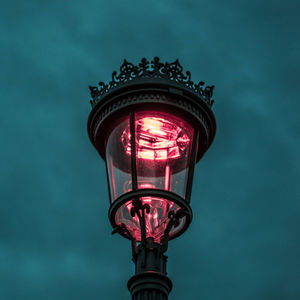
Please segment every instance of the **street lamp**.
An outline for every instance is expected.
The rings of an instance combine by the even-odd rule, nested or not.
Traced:
[[[195,163],[200,160],[214,139],[216,128],[215,118],[211,110],[213,86],[204,86],[204,82],[195,83],[191,81],[190,72],[183,73],[182,67],[177,60],[172,63],[163,63],[156,57],[150,62],[143,58],[137,66],[124,60],[119,73],[113,72],[111,81],[107,84],[100,82],[98,87],[90,87],[92,110],[89,116],[87,126],[90,140],[106,163],[110,202],[109,217],[114,233],[118,233],[131,241],[133,260],[135,264],[135,274],[127,283],[133,299],[167,299],[173,283],[166,275],[166,262],[167,258],[164,254],[168,246],[168,241],[181,235],[190,225],[192,218],[190,204],[193,176]]]

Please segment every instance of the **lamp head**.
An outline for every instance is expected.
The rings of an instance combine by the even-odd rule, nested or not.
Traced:
[[[91,141],[106,162],[111,205],[109,211],[109,217],[112,225],[122,236],[142,242],[143,238],[152,240],[156,243],[161,243],[165,238],[171,239],[183,233],[188,227],[192,218],[192,212],[189,204],[190,200],[194,168],[195,163],[201,158],[212,142],[215,136],[216,124],[211,108],[213,103],[212,96],[213,86],[204,88],[204,82],[194,84],[191,80],[190,72],[182,73],[182,67],[177,60],[172,63],[163,63],[156,57],[151,63],[144,58],[138,65],[133,65],[125,60],[120,69],[120,73],[113,72],[112,81],[108,84],[100,83],[99,87],[90,87],[92,99],[91,103],[93,107],[88,120],[88,132]]]

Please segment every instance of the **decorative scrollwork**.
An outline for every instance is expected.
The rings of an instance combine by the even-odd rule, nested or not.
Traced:
[[[119,75],[116,71],[113,72],[111,81],[107,84],[103,82],[99,82],[98,87],[94,86],[89,86],[90,89],[92,100],[90,101],[92,106],[95,106],[102,97],[104,95],[119,86],[130,81],[132,81],[144,78],[159,78],[174,81],[178,84],[190,89],[195,93],[199,94],[206,103],[211,107],[214,101],[210,98],[212,98],[214,86],[206,86],[205,88],[203,80],[196,84],[191,79],[191,74],[188,70],[183,74],[183,69],[178,59],[174,62],[170,63],[162,63],[158,57],[154,57],[154,59],[150,62],[144,57],[139,64],[135,65],[125,60],[121,66]]]
[[[133,218],[136,214],[139,220],[141,233],[141,240],[142,244],[146,244],[146,232],[145,215],[145,211],[148,215],[150,212],[150,206],[147,204],[143,204],[143,202],[139,199],[136,199],[132,200],[132,202],[133,207],[131,209],[130,213]]]
[[[180,219],[188,215],[188,213],[182,209],[180,209],[176,212],[174,211],[170,211],[168,215],[169,221],[167,225],[163,236],[161,240],[162,250],[164,252],[167,250],[169,238],[170,238],[170,232],[173,227],[175,228],[179,226],[180,222]]]

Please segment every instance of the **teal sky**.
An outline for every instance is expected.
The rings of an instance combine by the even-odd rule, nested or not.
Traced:
[[[112,71],[119,68],[124,58],[136,63],[143,57],[150,59],[158,55],[164,62],[179,59],[185,70],[191,70],[193,80],[215,85],[214,106],[218,127],[215,142],[196,168],[192,196],[194,219],[188,231],[169,245],[168,271],[174,287],[169,299],[210,300],[295,300],[300,298],[300,263],[299,124],[300,28],[299,1],[258,0],[246,1],[199,0],[121,1],[74,0],[70,1],[1,1],[0,10],[0,82],[1,104],[0,115],[1,161],[0,200],[0,300],[28,300],[131,299],[126,286],[127,281],[134,272],[129,241],[117,236],[112,236],[107,214],[109,204],[104,163],[93,148],[87,136],[86,123],[90,110],[88,86],[110,80]]]

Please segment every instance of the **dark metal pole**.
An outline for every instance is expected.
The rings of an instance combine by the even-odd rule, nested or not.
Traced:
[[[163,249],[161,245],[154,242],[152,238],[147,238],[146,243],[138,245],[133,254],[133,261],[135,264],[135,274],[128,282],[128,288],[132,296],[132,300],[167,300],[172,287],[172,282],[167,276],[166,267],[167,257],[163,253]]]

